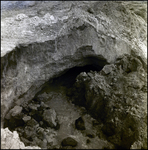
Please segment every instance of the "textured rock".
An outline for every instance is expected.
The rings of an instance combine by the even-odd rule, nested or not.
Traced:
[[[83,100],[83,104],[87,109],[96,119],[100,120],[103,124],[102,130],[106,136],[108,140],[122,148],[128,149],[131,147],[135,147],[137,142],[141,143],[141,148],[146,148],[147,143],[146,138],[147,140],[147,110],[146,106],[147,104],[146,93],[147,92],[143,91],[143,86],[146,86],[147,77],[146,79],[147,74],[146,69],[145,71],[141,60],[130,55],[124,55],[117,59],[115,63],[111,65],[107,65],[99,72],[91,72],[87,73],[83,72],[77,76],[76,82],[70,90],[72,94],[73,101],[77,104],[82,104]],[[83,94],[79,91],[86,91]],[[107,68],[110,68],[110,71],[107,71]],[[84,99],[80,98],[84,96]]]
[[[57,125],[57,117],[56,113],[54,109],[46,109],[48,110],[44,110],[43,116],[43,120],[48,124],[48,126],[55,128]]]
[[[24,116],[22,119],[25,121],[23,122],[27,122],[32,118],[30,116]]]
[[[14,132],[9,131],[9,129],[7,128],[3,129],[2,127],[1,130],[1,136],[2,134],[1,139],[1,149],[41,149],[40,147],[34,146],[25,146],[23,142],[20,141],[18,134],[15,130]]]
[[[44,86],[46,82],[65,73],[69,69],[77,66],[96,65],[100,67],[104,67],[101,73],[94,72],[82,73],[77,77],[77,81],[74,88],[69,92],[75,103],[85,107],[95,117],[103,123],[102,131],[106,134],[108,140],[122,148],[146,148],[146,128],[147,120],[146,116],[147,104],[146,99],[147,87],[146,83],[147,53],[147,12],[147,2],[122,2],[82,1],[66,2],[62,1],[52,2],[34,2],[8,2],[10,7],[8,7],[9,11],[2,10],[1,23],[1,114],[2,127],[5,120],[15,128],[24,123],[23,120],[24,114],[20,111],[23,109],[30,116],[43,124],[42,119],[43,109],[45,106],[38,104],[28,106],[28,103]],[[48,143],[37,140],[39,145],[46,147]],[[45,94],[40,100],[45,100],[49,96]],[[14,113],[12,116],[11,109],[16,105]],[[26,9],[16,9],[17,4],[21,8]],[[26,139],[26,144],[31,142]],[[56,123],[51,119],[53,124]],[[31,122],[30,119],[27,123]]]
[[[68,137],[64,139],[63,140],[61,144],[63,146],[70,146],[74,147],[77,146],[77,141],[70,137]]]
[[[1,25],[2,29],[1,50],[1,82],[2,86],[1,90],[2,116],[2,120],[10,107],[12,107],[14,101],[20,99],[21,102],[25,100],[26,101],[32,99],[37,92],[42,88],[42,85],[50,79],[61,74],[65,70],[77,66],[83,66],[87,64],[98,64],[102,66],[107,63],[114,62],[117,57],[125,53],[129,54],[133,52],[136,55],[142,58],[146,64],[146,12],[146,6],[145,2],[142,3],[134,2],[62,2],[44,2],[34,6],[41,9],[38,11],[34,11],[37,9],[28,8],[17,10],[6,11],[2,10]]]
[[[22,111],[22,107],[18,106],[15,106],[14,108],[9,111],[5,118],[8,119],[12,118],[11,117],[11,116],[15,117],[19,116]]]

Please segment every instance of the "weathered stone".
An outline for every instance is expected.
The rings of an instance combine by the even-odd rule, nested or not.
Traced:
[[[31,118],[30,116],[25,116],[21,119],[25,120],[23,121],[26,122],[32,119]]]
[[[85,130],[85,124],[83,119],[81,118],[83,117],[79,117],[75,122],[75,125],[76,129],[81,130]]]
[[[16,117],[19,115],[20,115],[20,114],[22,111],[22,107],[18,106],[15,106],[15,107],[11,109],[8,113],[5,118],[8,119],[12,118],[11,117],[11,116]]]
[[[111,73],[114,69],[115,68],[113,64],[111,65],[105,65],[102,70],[105,74],[107,74]]]
[[[55,3],[49,2],[42,4],[41,9],[39,4],[36,6],[40,12],[44,10],[44,14],[40,14],[36,13],[35,9],[29,10],[29,8],[25,7],[25,11],[18,10],[13,15],[13,9],[10,14],[3,10],[1,21],[2,29],[1,52],[1,82],[2,86],[1,95],[3,109],[2,114],[2,122],[7,112],[12,106],[14,100],[20,99],[21,102],[31,100],[42,87],[42,85],[50,79],[59,75],[67,69],[77,66],[83,66],[87,64],[98,64],[102,66],[109,63],[113,63],[117,57],[123,54],[128,54],[133,53],[142,59],[145,66],[147,57],[146,52],[146,21],[144,14],[147,8],[145,3],[134,4],[137,2],[107,2],[107,4],[98,1],[86,3],[84,2],[68,2],[67,4],[59,2]],[[129,68],[137,69],[133,67],[135,59],[129,66]],[[54,12],[49,12],[48,8],[53,11]],[[136,17],[138,13],[140,16]]]
[[[29,146],[25,147],[24,143],[20,141],[18,134],[16,131],[12,132],[7,128],[3,129],[1,127],[1,136],[2,134],[1,139],[1,149],[41,149],[40,147],[34,146]]]
[[[46,109],[48,110],[44,110],[43,116],[43,120],[48,124],[48,126],[55,128],[57,125],[57,117],[56,113],[54,109]]]
[[[74,147],[77,146],[77,141],[70,137],[68,137],[64,139],[63,140],[61,144],[63,146],[70,146]]]
[[[119,148],[142,148],[147,148],[147,117],[146,108],[147,104],[146,100],[147,88],[146,84],[147,80],[147,30],[146,26],[147,16],[146,12],[147,8],[147,2],[98,2],[76,2],[24,2],[20,5],[23,10],[20,9],[10,10],[19,4],[19,2],[10,3],[8,11],[2,11],[1,22],[2,31],[1,34],[1,114],[2,128],[5,119],[4,127],[10,126],[11,131],[20,126],[24,126],[23,118],[25,113],[33,118],[38,122],[42,121],[43,112],[50,107],[40,106],[40,101],[44,101],[49,100],[48,94],[44,93],[43,97],[38,97],[37,105],[33,104],[29,107],[28,102],[44,87],[46,82],[59,76],[64,73],[69,69],[77,66],[94,65],[104,69],[99,73],[95,72],[81,73],[77,78],[75,84],[67,95],[72,98],[73,103],[87,108],[88,112],[103,124],[102,130],[108,140]],[[47,124],[57,129],[58,125],[55,114],[50,115],[47,122],[43,121],[42,127]],[[10,147],[9,138],[7,140],[9,149],[19,147],[18,143]],[[29,120],[31,128],[32,125],[39,126],[36,122]],[[46,142],[42,143],[38,144],[46,149]],[[18,108],[12,109],[16,104]],[[29,140],[25,143],[32,144]],[[33,7],[32,9],[28,8],[29,5]],[[22,111],[20,105],[23,107],[23,114]],[[23,3],[28,3],[26,4],[22,6]]]

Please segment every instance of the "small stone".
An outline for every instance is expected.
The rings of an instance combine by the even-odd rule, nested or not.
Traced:
[[[117,80],[117,78],[114,78],[113,81],[116,82]]]
[[[46,109],[48,110],[44,110],[43,116],[43,120],[48,124],[48,126],[55,128],[57,125],[57,117],[56,113],[54,109]]]
[[[75,125],[76,129],[81,130],[85,130],[85,126],[84,121],[82,118],[83,117],[79,117],[75,122]]]
[[[12,111],[12,114],[11,114],[13,117],[19,115],[21,112],[23,108],[19,106],[15,106],[11,111]]]
[[[23,121],[26,122],[32,119],[31,118],[30,116],[25,116],[21,119],[25,120]]]
[[[41,102],[41,107],[43,107],[47,109],[50,109],[50,107],[46,104],[43,102]]]
[[[29,106],[29,108],[33,110],[37,110],[37,106],[32,104],[32,102]]]
[[[113,84],[111,81],[110,85],[112,86]]]
[[[105,74],[110,74],[108,73],[112,72],[113,68],[111,65],[105,65],[102,70]]]
[[[70,146],[74,147],[77,146],[77,141],[70,137],[68,137],[64,139],[61,144],[63,146]]]

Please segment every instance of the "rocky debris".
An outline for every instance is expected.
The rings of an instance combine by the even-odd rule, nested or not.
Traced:
[[[98,72],[81,73],[81,74],[77,76],[76,82],[73,87],[70,89],[73,94],[72,98],[74,103],[77,104],[82,103],[78,100],[81,100],[86,103],[83,104],[87,109],[100,123],[100,120],[103,124],[102,130],[106,136],[108,140],[117,145],[121,148],[125,148],[129,149],[133,143],[137,141],[141,141],[145,146],[146,142],[146,130],[147,122],[145,118],[147,117],[146,110],[146,96],[144,91],[142,91],[142,87],[146,85],[146,71],[142,63],[139,59],[129,55],[124,55],[116,60],[115,64],[108,65],[103,68],[102,71]],[[79,91],[85,91],[83,94]],[[143,141],[140,140],[142,136],[143,137]],[[84,100],[80,98],[84,96]]]
[[[40,147],[36,146],[25,146],[23,142],[21,142],[17,132],[15,131],[11,132],[8,128],[3,129],[2,127],[1,129],[1,149],[41,149]]]
[[[82,117],[78,117],[80,118],[76,119],[75,124],[76,129],[81,130],[85,130],[85,125],[84,121]]]
[[[23,141],[25,145],[29,145],[32,146],[37,145],[42,148],[53,148],[57,146],[57,143],[53,142],[54,140],[55,142],[55,138],[53,138],[50,136],[54,134],[52,133],[50,134],[44,129],[49,127],[58,130],[59,128],[59,124],[58,122],[56,113],[54,109],[50,109],[48,105],[43,102],[36,101],[35,99],[32,100],[21,104],[21,106],[16,106],[7,113],[5,120],[5,127],[9,126],[9,127],[12,131],[16,130],[19,134],[21,141]]]
[[[10,130],[14,130],[14,128],[16,128],[20,126],[23,126],[25,122],[22,120],[22,119],[24,115],[22,112],[22,110],[23,108],[19,106],[16,106],[10,110],[7,114],[5,118],[5,124],[6,128],[8,125]]]
[[[61,145],[65,147],[66,146],[70,146],[74,147],[77,146],[77,141],[74,139],[70,137],[68,137],[64,139],[63,140],[61,143]]]

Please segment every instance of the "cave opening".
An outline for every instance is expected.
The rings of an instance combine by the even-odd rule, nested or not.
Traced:
[[[57,85],[58,84],[64,86],[68,88],[72,86],[75,82],[76,81],[76,77],[82,72],[86,72],[87,73],[91,71],[97,71],[97,72],[102,70],[103,66],[101,66],[93,64],[88,64],[90,65],[81,66],[77,66],[70,69],[64,71],[59,77],[49,80],[49,82],[48,83],[53,85]]]
[[[69,99],[63,99],[66,97],[68,98],[66,94],[67,90],[72,87],[76,80],[76,78],[81,72],[85,72],[87,73],[91,71],[95,71],[97,72],[101,71],[104,66],[107,62],[103,60],[101,60],[98,64],[98,59],[94,58],[85,59],[88,60],[83,67],[79,65],[72,68],[68,69],[65,70],[56,77],[51,79],[47,82],[45,84],[41,90],[35,95],[33,99],[26,103],[24,103],[18,108],[9,111],[6,118],[5,119],[4,124],[4,128],[8,127],[11,131],[17,131],[20,137],[21,141],[23,141],[26,146],[30,146],[30,145],[34,146],[38,145],[42,148],[54,148],[55,147],[47,143],[48,144],[44,147],[43,144],[44,142],[41,137],[44,137],[45,131],[51,129],[58,133],[59,134],[61,134],[61,130],[65,130],[61,128],[61,122],[59,118],[63,116],[67,117],[67,114],[69,117],[69,114],[66,109],[62,109],[62,107],[69,106],[67,107],[72,107],[69,103],[65,102]],[[72,114],[71,118],[75,119],[76,121],[78,114],[78,112],[74,113],[74,109],[72,113],[71,112],[73,110],[68,110]],[[44,95],[45,93],[50,95],[50,98],[40,96],[43,94]],[[62,95],[64,97],[61,97],[61,90],[65,91],[65,96]],[[66,127],[70,121],[68,119],[64,121],[67,122]],[[77,105],[77,109],[79,106],[80,110],[82,106]],[[86,113],[87,113],[87,110],[82,110]],[[34,139],[35,135],[38,138]],[[16,110],[19,109],[20,111]],[[81,94],[84,95],[84,93]]]

